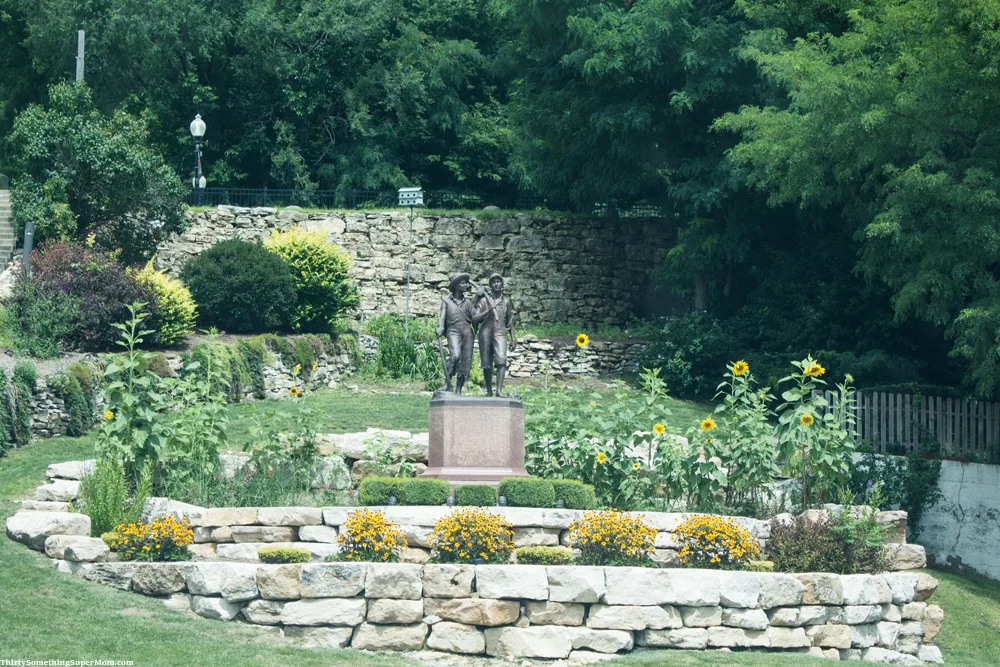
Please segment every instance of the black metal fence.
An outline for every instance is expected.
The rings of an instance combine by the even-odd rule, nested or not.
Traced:
[[[330,209],[389,209],[398,207],[398,193],[393,190],[317,190],[229,188],[203,188],[199,195],[194,189],[189,192],[186,200],[189,205],[215,206],[222,205],[254,207],[299,206],[305,208]],[[596,203],[592,206],[581,208],[568,202],[519,193],[475,194],[430,190],[424,192],[424,207],[432,209],[465,209],[476,210],[491,206],[506,210],[545,210],[577,213],[583,215],[616,215],[622,217],[666,217],[665,207],[649,203],[635,203],[620,207],[613,203]]]

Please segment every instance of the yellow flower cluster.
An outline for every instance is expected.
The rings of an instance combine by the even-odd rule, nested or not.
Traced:
[[[186,518],[180,523],[171,515],[148,523],[142,522],[118,525],[106,541],[110,549],[117,552],[121,560],[165,561],[186,560],[190,558],[190,553],[187,548],[193,541],[193,532]]]
[[[570,544],[581,551],[579,563],[591,565],[623,565],[640,562],[648,559],[653,552],[656,530],[647,524],[641,517],[615,511],[586,512],[583,517],[570,524]]]
[[[395,562],[399,560],[400,551],[408,546],[403,532],[398,525],[387,519],[382,510],[372,510],[364,508],[351,513],[342,526],[338,541],[341,548],[341,559],[349,561],[385,562]]]
[[[760,552],[759,545],[748,531],[731,519],[712,515],[695,515],[687,518],[675,531],[675,535],[682,545],[679,554],[680,560],[686,565],[725,569],[736,568],[741,569],[747,567],[750,561],[758,557]]]
[[[456,509],[437,521],[431,536],[432,556],[435,562],[448,563],[472,563],[479,559],[486,563],[507,563],[514,548],[512,525],[504,518],[480,508]]]

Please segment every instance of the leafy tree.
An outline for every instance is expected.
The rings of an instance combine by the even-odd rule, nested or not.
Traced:
[[[831,212],[853,234],[862,249],[858,269],[869,280],[886,284],[892,291],[892,307],[898,321],[916,318],[947,327],[957,339],[954,353],[971,360],[970,378],[982,393],[991,393],[1000,381],[997,364],[1000,299],[997,258],[1000,251],[1000,209],[998,169],[1000,124],[993,101],[1000,44],[996,37],[1000,7],[987,0],[877,1],[861,5],[832,3],[849,27],[841,34],[819,32],[791,41],[779,27],[753,33],[743,53],[755,62],[765,76],[783,89],[788,100],[781,106],[747,106],[720,119],[718,128],[738,133],[742,140],[731,152],[732,161],[746,168],[749,184],[766,192],[772,205],[793,204]],[[768,0],[746,1],[749,15],[763,15],[779,4]]]
[[[173,171],[146,142],[146,119],[135,118],[123,112],[116,112],[109,119],[94,108],[89,90],[81,83],[61,83],[50,87],[48,108],[34,104],[18,115],[8,140],[18,175],[12,191],[12,207],[16,224],[21,231],[29,221],[34,222],[37,240],[67,240],[93,229],[100,244],[112,249],[121,248],[123,261],[130,262],[144,257],[155,249],[157,241],[167,233],[179,229],[183,221],[181,204],[182,186]]]

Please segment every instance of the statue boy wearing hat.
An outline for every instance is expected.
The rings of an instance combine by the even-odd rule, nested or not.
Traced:
[[[499,274],[493,273],[489,279],[489,290],[479,287],[473,304],[475,311],[472,317],[472,325],[480,326],[479,335],[479,345],[481,364],[484,374],[488,397],[493,395],[492,388],[493,369],[496,368],[497,383],[496,396],[501,396],[505,377],[507,349],[507,332],[511,334],[510,349],[515,349],[516,343],[513,327],[513,307],[509,298],[503,294],[504,280]]]
[[[445,366],[445,391],[452,391],[451,381],[457,370],[456,393],[461,394],[464,384],[468,378],[471,368],[474,341],[472,329],[473,304],[464,298],[464,293],[470,289],[470,275],[466,273],[455,273],[449,278],[450,295],[442,300],[438,326],[436,332],[437,337],[446,336],[448,351],[448,360]]]

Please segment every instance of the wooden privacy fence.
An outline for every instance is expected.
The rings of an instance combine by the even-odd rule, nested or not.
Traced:
[[[916,450],[923,443],[929,444],[938,443],[940,456],[983,462],[1000,463],[1000,403],[975,400],[895,393],[858,391],[855,397],[856,437],[860,445],[868,446],[878,453],[900,454]],[[836,393],[828,391],[823,393],[835,410],[839,398]]]

